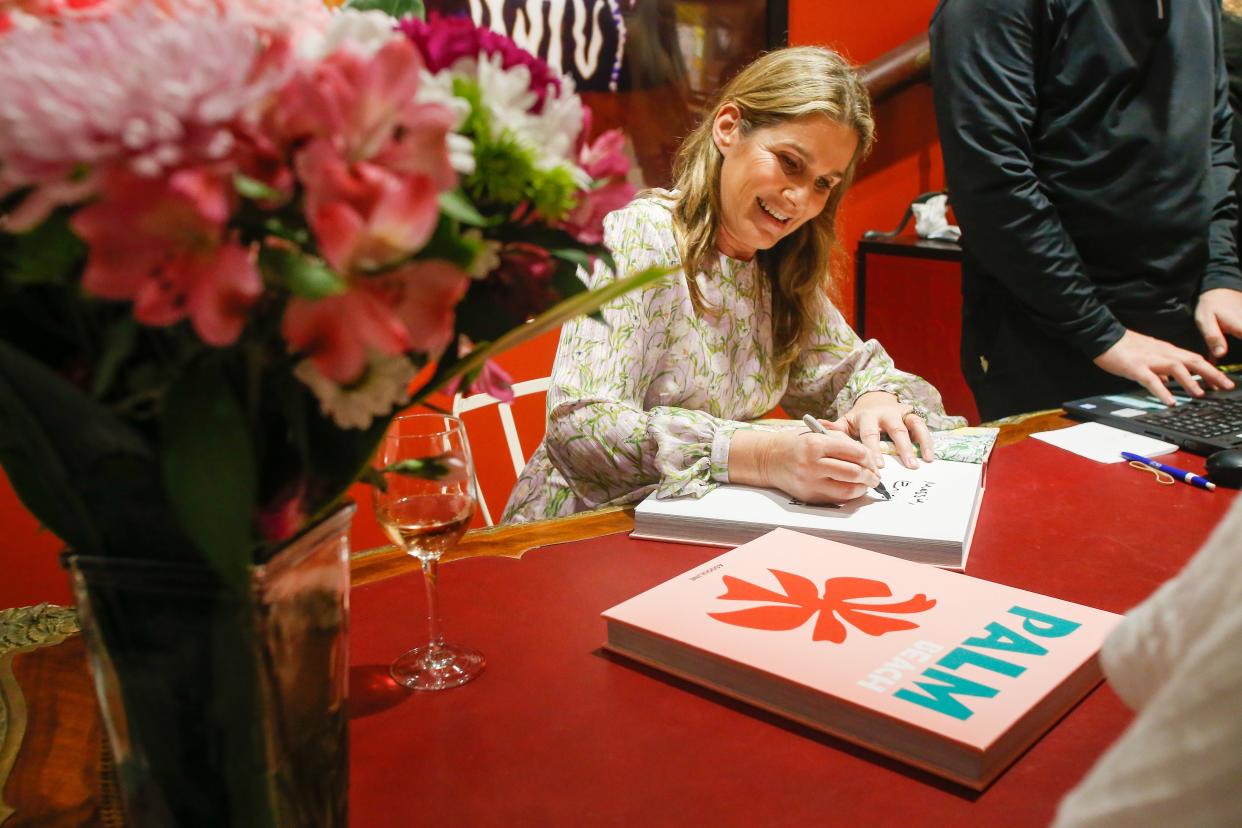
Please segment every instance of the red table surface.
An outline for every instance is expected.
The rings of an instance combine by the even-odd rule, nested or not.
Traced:
[[[603,652],[603,610],[720,554],[720,549],[644,541],[614,535],[532,551],[521,560],[477,557],[444,566],[440,586],[446,635],[486,653],[488,669],[470,685],[436,694],[411,694],[388,681],[386,664],[425,637],[423,586],[417,573],[355,589],[351,641],[351,819],[353,826],[420,825],[838,825],[1046,825],[1060,800],[1129,722],[1131,715],[1106,685],[1096,690],[981,794]],[[1152,476],[1120,464],[1100,465],[1031,440],[994,452],[968,574],[1122,613],[1175,573],[1203,542],[1234,496],[1231,492],[1156,485]],[[1178,454],[1170,462],[1198,470],[1203,460]]]

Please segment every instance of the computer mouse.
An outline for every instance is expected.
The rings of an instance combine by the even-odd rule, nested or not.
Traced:
[[[1208,478],[1217,485],[1229,488],[1242,488],[1242,448],[1220,450],[1210,455],[1206,462],[1206,469]]]

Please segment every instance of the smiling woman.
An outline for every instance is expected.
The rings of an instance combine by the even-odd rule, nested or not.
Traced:
[[[588,508],[637,502],[655,490],[661,497],[702,495],[724,481],[778,488],[809,504],[850,500],[878,482],[880,436],[891,437],[905,466],[917,465],[915,441],[925,462],[932,459],[929,429],[961,426],[962,419],[945,416],[939,393],[918,377],[897,370],[877,341],[861,342],[827,298],[837,210],[857,166],[874,139],[869,99],[853,68],[829,49],[801,47],[772,51],[741,71],[720,93],[707,118],[685,139],[676,158],[674,191],[650,190],[605,220],[605,236],[621,272],[651,266],[668,268],[671,275],[602,308],[604,322],[584,319],[564,328],[549,389],[547,434],[514,488],[504,521],[520,521],[565,515]],[[797,417],[807,413],[826,419],[827,435],[748,425],[778,405]],[[612,278],[606,266],[583,276],[595,287]]]
[[[717,242],[718,250],[734,258],[749,259],[760,249],[769,249],[790,233],[822,213],[833,187],[841,182],[860,144],[858,135],[848,127],[823,115],[810,115],[746,134],[738,105],[730,102],[721,107],[714,122],[713,137],[723,157],[721,176],[722,220]]]

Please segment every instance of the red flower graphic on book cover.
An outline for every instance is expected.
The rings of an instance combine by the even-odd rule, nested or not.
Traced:
[[[845,622],[867,635],[878,636],[890,632],[917,628],[919,624],[906,619],[889,617],[887,615],[924,612],[935,606],[936,601],[921,593],[904,601],[888,603],[856,603],[856,599],[892,597],[891,588],[882,581],[853,577],[828,578],[825,582],[822,598],[814,582],[802,576],[770,568],[785,593],[780,593],[732,576],[723,576],[726,592],[719,599],[746,601],[772,601],[778,603],[728,612],[707,613],[712,618],[729,624],[756,629],[779,631],[797,629],[818,613],[812,637],[814,641],[844,642],[847,634]]]

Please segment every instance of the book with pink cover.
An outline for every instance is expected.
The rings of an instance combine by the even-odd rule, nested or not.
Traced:
[[[1120,615],[779,528],[605,611],[608,649],[977,789],[983,789],[1101,680],[1096,654]]]

